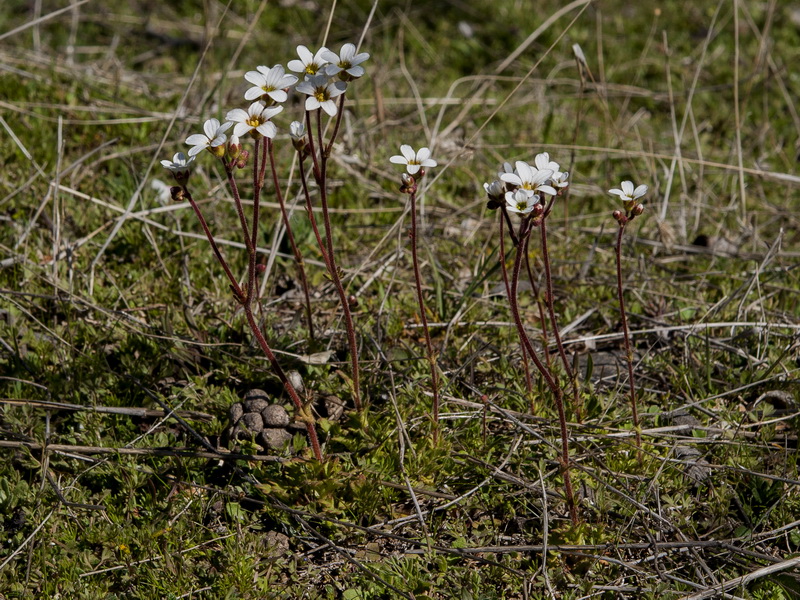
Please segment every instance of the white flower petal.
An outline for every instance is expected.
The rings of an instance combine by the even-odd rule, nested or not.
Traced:
[[[636,199],[646,194],[648,190],[648,186],[644,184],[637,186],[636,188],[633,192],[633,198]]]
[[[621,182],[621,187],[624,192],[626,196],[631,196],[634,191],[634,186],[632,182],[627,180]]]
[[[416,158],[416,154],[410,145],[404,144],[400,148],[402,154],[405,158],[407,162],[413,162]]]
[[[240,122],[235,125],[233,132],[234,135],[239,137],[243,136],[248,133],[254,128],[250,125],[245,122]]]
[[[245,80],[256,86],[260,87],[265,85],[266,80],[265,76],[261,73],[257,71],[249,71],[244,76]]]
[[[213,118],[205,121],[203,128],[206,135],[209,139],[214,139],[216,132],[220,125],[220,123],[217,119]]]
[[[193,134],[186,139],[186,144],[195,146],[198,145],[206,145],[209,141],[208,137],[202,134]]]
[[[227,120],[234,123],[246,121],[249,117],[249,113],[240,108],[236,108],[229,111],[226,116]]]
[[[314,60],[314,56],[308,48],[304,45],[298,45],[296,50],[302,62],[306,65]]]
[[[282,89],[271,91],[266,94],[274,101],[281,103],[287,101],[288,97],[287,93]]]
[[[365,68],[358,66],[352,66],[345,71],[352,77],[357,78],[362,77],[365,73]]]
[[[269,138],[274,138],[277,133],[277,129],[275,125],[271,121],[267,121],[256,128],[257,131],[263,136]]]
[[[305,107],[306,111],[311,111],[320,108],[320,103],[315,97],[310,95],[306,100]]]
[[[428,159],[431,154],[430,148],[424,147],[418,150],[416,154],[416,160],[421,163]]]

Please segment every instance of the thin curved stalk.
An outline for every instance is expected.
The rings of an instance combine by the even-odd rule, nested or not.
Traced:
[[[499,220],[499,239],[500,261],[501,271],[508,299],[511,295],[511,289],[506,262],[505,244],[504,235],[504,223],[508,221],[511,235],[514,242],[518,239],[513,235],[513,228],[508,220],[508,215],[505,207],[501,207],[501,217]],[[527,392],[529,396],[531,413],[533,414],[534,410],[533,399],[533,387],[526,347],[520,339],[520,345],[523,362]]]
[[[535,365],[542,375],[547,385],[554,397],[559,419],[562,446],[561,459],[561,464],[564,480],[565,493],[572,523],[578,525],[578,517],[574,499],[570,473],[569,444],[566,417],[564,409],[563,398],[561,389],[554,379],[552,375],[537,356],[524,328],[520,315],[517,300],[518,285],[522,259],[521,247],[525,244],[519,244],[517,248],[511,282],[511,294],[509,298],[512,313],[521,341],[527,349]],[[521,224],[519,236],[521,240],[530,234],[528,218]]]
[[[617,285],[617,290],[624,338],[629,379],[630,396],[633,424],[634,425],[639,461],[642,462],[641,441],[641,434],[639,426],[633,363],[633,356],[631,347],[623,294],[621,264],[621,247],[625,224],[620,222],[618,232],[617,241],[615,249],[616,259]]]
[[[327,265],[329,273],[339,296],[347,332],[351,358],[351,363],[353,394],[354,404],[357,410],[361,409],[359,362],[357,341],[351,312],[346,292],[342,283],[334,253],[332,229],[328,207],[327,194],[327,158],[322,150],[325,145],[320,136],[317,143],[322,153],[321,157],[316,156],[309,113],[307,110],[307,127],[310,151],[315,167],[315,175],[320,191],[320,196],[326,239],[325,247],[328,256]],[[320,109],[317,109],[317,127],[318,135],[321,136],[321,122]]]
[[[537,285],[531,269],[529,251],[529,243],[530,239],[528,236],[524,243],[524,257],[526,270],[531,287],[533,295],[536,301],[538,311],[541,325],[542,344],[545,358],[545,364],[550,368],[552,368],[549,346],[549,338],[547,324],[544,309]]]
[[[314,339],[314,331],[311,307],[309,288],[305,270],[303,257],[296,243],[291,226],[288,214],[286,210],[284,198],[281,191],[274,158],[274,150],[272,140],[268,139],[267,145],[273,181],[275,189],[275,193],[279,203],[283,222],[293,253],[299,276],[303,290],[305,299],[307,323],[309,330],[309,335],[312,340]]]
[[[412,192],[410,196],[411,228],[410,234],[413,266],[419,311],[425,337],[427,354],[431,372],[433,398],[432,413],[433,423],[433,439],[435,445],[438,441],[439,427],[439,407],[438,376],[436,359],[430,335],[422,289],[421,276],[417,251],[417,228],[416,205],[416,192]]]
[[[568,361],[561,338],[558,325],[555,314],[553,292],[552,278],[547,241],[546,216],[541,221],[541,243],[545,273],[546,289],[546,304],[550,316],[554,339],[555,339],[558,351],[566,373],[571,382],[573,390],[573,408],[580,419],[580,401],[579,390],[576,377]]]

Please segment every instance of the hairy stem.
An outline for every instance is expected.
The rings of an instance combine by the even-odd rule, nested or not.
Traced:
[[[283,222],[293,253],[299,276],[303,290],[305,299],[307,323],[309,330],[309,335],[312,340],[314,339],[314,331],[310,300],[309,288],[305,270],[303,257],[296,243],[291,226],[289,217],[286,210],[284,198],[281,190],[276,168],[274,156],[274,147],[271,139],[268,139],[267,145],[271,167],[272,176],[275,189],[275,193],[279,203]]]
[[[575,505],[570,473],[569,445],[567,425],[561,388],[556,382],[550,372],[537,356],[526,332],[520,316],[517,299],[518,285],[522,260],[521,243],[517,248],[511,282],[511,293],[509,297],[509,302],[514,320],[521,340],[552,393],[554,397],[559,419],[562,447],[561,464],[564,480],[565,494],[572,522],[577,526],[578,520],[577,510]],[[531,234],[525,219],[521,225],[519,234],[520,240]]]
[[[411,226],[410,234],[412,258],[419,311],[425,337],[428,360],[430,365],[433,396],[432,416],[433,420],[433,438],[434,444],[438,442],[439,424],[439,401],[437,364],[429,330],[422,288],[422,284],[417,251],[417,228],[416,205],[416,192],[412,192],[410,196]]]
[[[552,277],[547,242],[546,215],[541,221],[541,243],[545,273],[546,289],[546,296],[545,301],[550,317],[554,337],[560,357],[566,373],[571,382],[573,390],[573,408],[580,421],[580,399],[577,379],[568,361],[561,338],[557,321],[555,316]]]
[[[183,187],[183,193],[192,207],[196,215],[217,259],[229,280],[231,288],[238,300],[242,301],[245,297],[244,293],[226,261],[222,255],[211,233],[199,207],[186,187]]]
[[[316,431],[315,422],[313,415],[310,410],[305,407],[296,390],[292,385],[283,369],[280,365],[262,333],[254,317],[251,305],[249,301],[244,304],[245,313],[250,327],[258,342],[263,352],[267,357],[292,401],[301,419],[307,425],[307,431],[314,455],[317,460],[322,461],[322,455],[319,442]]]
[[[622,222],[619,225],[616,247],[615,246],[617,281],[617,290],[622,324],[629,378],[630,397],[633,423],[635,431],[636,441],[638,451],[639,461],[642,462],[641,443],[641,434],[639,424],[634,375],[633,358],[625,308],[622,282],[621,259],[621,248],[623,235],[626,223]]]
[[[508,222],[511,235],[515,246],[517,245],[517,239],[514,233],[505,207],[501,207],[501,217],[499,220],[499,238],[500,261],[501,271],[506,291],[507,298],[511,298],[511,287],[509,281],[506,259],[504,232],[504,222]],[[521,353],[525,375],[526,387],[529,397],[531,413],[533,414],[534,410],[533,399],[533,387],[525,344],[520,340]]]
[[[545,364],[550,368],[552,368],[549,346],[549,340],[547,324],[542,301],[536,281],[533,275],[530,263],[529,250],[529,246],[530,236],[524,240],[524,257],[526,270],[531,287],[532,294],[536,301],[541,327],[541,332],[542,342],[545,359]]]
[[[327,199],[327,158],[324,153],[317,158],[315,152],[310,118],[307,111],[308,136],[310,150],[318,172],[317,182],[320,190],[320,195],[326,239],[325,247],[328,256],[327,265],[329,273],[339,296],[347,331],[351,360],[353,395],[354,404],[357,410],[361,409],[359,362],[357,341],[351,312],[346,292],[342,283],[335,257],[333,246],[333,238]],[[317,109],[317,124],[318,136],[321,136],[321,122],[320,109]],[[320,149],[324,148],[324,142],[320,137],[317,141]]]

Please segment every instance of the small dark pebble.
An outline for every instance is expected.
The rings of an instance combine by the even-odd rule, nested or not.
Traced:
[[[289,425],[290,419],[286,409],[280,405],[274,404],[266,407],[261,411],[261,414],[265,427],[285,427]]]
[[[260,413],[255,412],[251,413],[249,412],[244,414],[238,424],[246,433],[248,432],[256,434],[261,432],[264,426],[263,420]]]
[[[244,409],[241,403],[235,403],[230,406],[229,411],[229,416],[231,424],[236,424],[240,419],[244,413]]]
[[[293,435],[284,429],[279,429],[265,429],[258,435],[257,442],[262,446],[271,450],[282,450],[291,440]]]

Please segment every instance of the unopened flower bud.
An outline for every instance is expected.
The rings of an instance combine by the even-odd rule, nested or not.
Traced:
[[[259,274],[263,274],[266,270],[266,265],[262,264],[257,264],[256,267],[256,272]]]
[[[416,192],[416,182],[415,178],[411,175],[407,173],[403,173],[401,176],[401,182],[400,191],[403,193],[407,193],[411,194]]]
[[[637,204],[631,211],[632,216],[637,216],[641,215],[644,211],[644,207],[643,204]]]
[[[249,156],[249,152],[245,150],[241,152],[241,153],[236,161],[236,167],[239,169],[244,169],[247,163]]]
[[[621,225],[623,225],[627,222],[627,218],[623,212],[619,210],[615,210],[612,214],[613,218]]]
[[[237,135],[231,135],[228,142],[227,146],[227,150],[228,154],[231,159],[235,159],[239,157],[242,152],[242,146]]]
[[[500,181],[496,180],[489,183],[484,183],[484,188],[489,199],[495,201],[499,203],[504,196],[505,190],[503,183]]]
[[[533,207],[531,211],[531,214],[534,218],[542,216],[544,212],[545,208],[543,204],[542,203],[538,203],[533,206]]]
[[[293,146],[298,152],[304,151],[306,145],[305,130],[305,126],[303,122],[299,121],[293,121],[290,125],[290,134]]]
[[[355,295],[350,295],[348,298],[348,304],[350,308],[357,308],[359,304],[358,299]]]
[[[176,202],[180,202],[184,200],[184,188],[181,186],[173,186],[170,188],[170,192],[172,200]]]

